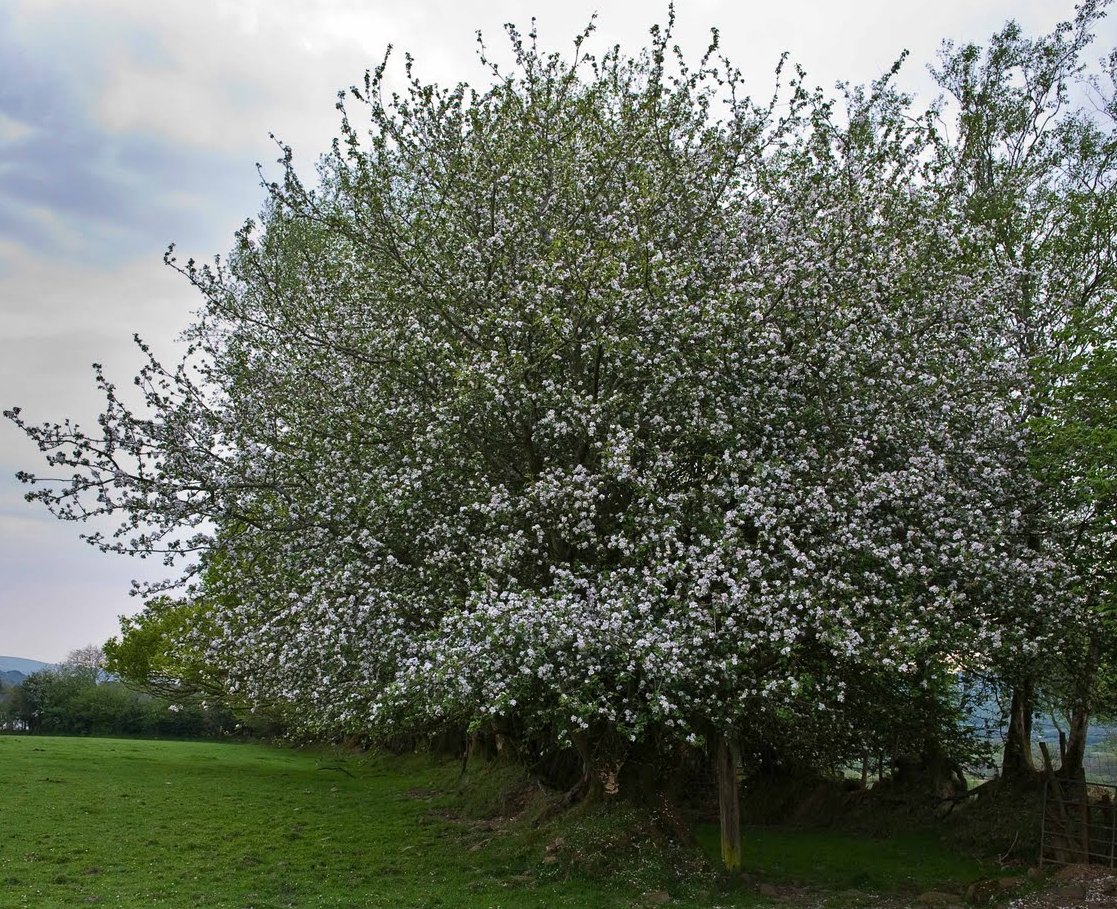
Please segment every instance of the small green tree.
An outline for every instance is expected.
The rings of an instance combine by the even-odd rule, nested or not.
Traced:
[[[121,633],[104,644],[105,669],[134,687],[160,697],[177,701],[206,699],[221,700],[227,693],[204,654],[191,647],[190,639],[199,637],[206,624],[205,607],[200,601],[161,596],[148,600],[140,614],[120,617]]]

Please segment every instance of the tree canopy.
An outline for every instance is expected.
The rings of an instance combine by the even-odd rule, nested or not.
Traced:
[[[895,73],[833,99],[782,67],[772,100],[757,104],[715,46],[694,65],[673,48],[669,26],[639,55],[588,53],[592,29],[577,38],[572,57],[540,51],[535,34],[509,30],[514,60],[483,88],[427,86],[405,61],[406,88],[390,91],[389,58],[338,99],[342,131],[308,185],[286,147],[263,214],[243,227],[229,256],[207,265],[167,258],[199,289],[202,303],[177,369],[152,360],[137,379],[146,406],[136,410],[98,370],[108,405],[97,430],[18,422],[74,479],[30,493],[62,517],[123,516],[118,535],[92,539],[107,550],[199,556],[182,577],[201,621],[172,629],[240,702],[283,705],[307,728],[374,733],[495,724],[535,743],[576,744],[588,764],[619,765],[632,748],[728,736],[823,765],[858,755],[874,734],[915,749],[957,721],[944,706],[956,674],[1032,659],[1082,613],[1073,589],[1083,565],[1039,533],[1037,502],[1065,517],[1110,496],[1111,225],[1095,218],[1089,238],[1051,228],[1111,190],[1112,128],[1077,118],[1049,142],[1090,162],[1060,185],[1012,156],[1012,137],[1030,137],[1051,105],[1032,83],[1006,99],[1013,82],[970,48],[944,50],[940,79],[960,100],[956,137],[943,133],[944,107],[921,112],[893,85]],[[1043,310],[1021,311],[1030,287],[1071,314],[1051,331],[1078,330],[1064,380],[1035,379],[1043,350],[1019,348]],[[1080,55],[1101,8],[1088,4],[1067,29]],[[1060,101],[1073,68],[1036,45]],[[1096,264],[1085,302],[1059,278],[1082,273],[1080,256]],[[881,726],[904,703],[925,724]],[[1006,115],[1039,98],[1036,119],[1019,124]],[[1003,51],[1020,37],[1009,28],[990,45]],[[1052,484],[1035,465],[1051,462],[1063,473]],[[1096,527],[1098,540],[1112,541],[1110,518]],[[1041,264],[1014,263],[1019,248]],[[1080,425],[1099,448],[1078,444]]]

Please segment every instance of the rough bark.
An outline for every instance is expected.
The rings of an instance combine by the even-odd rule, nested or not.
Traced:
[[[1034,686],[1029,680],[1013,688],[1001,773],[1002,778],[1009,780],[1017,780],[1028,779],[1035,776],[1037,772],[1032,753],[1032,720],[1034,709]]]
[[[1060,770],[1061,775],[1069,779],[1078,779],[1084,777],[1084,761],[1089,723],[1089,711],[1085,706],[1080,704],[1073,709],[1070,718],[1069,732]]]
[[[583,801],[591,804],[601,801],[605,794],[604,784],[596,766],[594,758],[594,749],[589,738],[585,733],[579,731],[571,733],[571,738],[582,762],[582,777],[576,789],[581,792]]]

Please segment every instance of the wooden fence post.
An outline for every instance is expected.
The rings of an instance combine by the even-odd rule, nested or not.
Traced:
[[[721,852],[726,871],[737,872],[741,867],[741,835],[739,795],[737,769],[738,750],[735,741],[720,732],[718,738],[716,762],[721,833]]]

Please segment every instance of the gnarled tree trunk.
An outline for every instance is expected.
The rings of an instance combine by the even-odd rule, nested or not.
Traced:
[[[1034,777],[1037,773],[1032,751],[1032,720],[1034,709],[1034,684],[1028,679],[1013,688],[1001,773],[1002,778],[1010,780],[1021,780]]]

